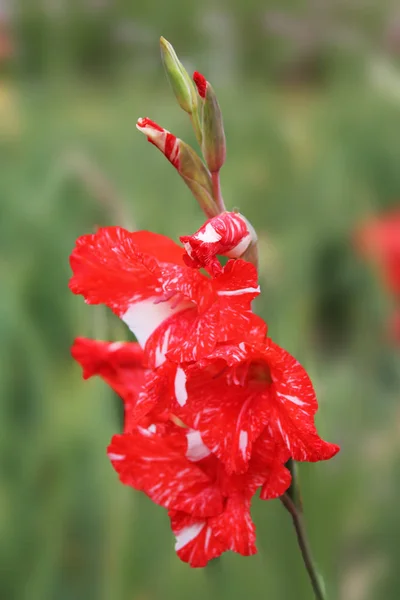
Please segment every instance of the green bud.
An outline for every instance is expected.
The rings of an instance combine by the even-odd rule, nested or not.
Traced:
[[[190,77],[177,56],[173,47],[165,38],[161,37],[160,40],[161,55],[168,80],[179,104],[184,111],[191,115],[197,110],[197,93],[194,85]]]
[[[214,91],[211,85],[207,82],[206,94],[203,101],[202,120],[202,151],[206,162],[211,172],[218,172],[224,164],[226,156],[226,141],[221,110]]]

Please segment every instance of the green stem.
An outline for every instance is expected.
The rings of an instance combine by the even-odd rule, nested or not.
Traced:
[[[226,209],[222,195],[220,183],[220,174],[218,170],[217,172],[215,172],[211,173],[213,188],[214,195],[214,199],[217,205],[219,212],[221,213],[226,211]]]
[[[294,461],[290,460],[286,465],[292,474],[292,483],[289,489],[281,498],[282,503],[291,515],[297,538],[298,543],[302,556],[315,596],[316,600],[328,600],[325,591],[323,581],[317,570],[315,562],[312,555],[311,550],[306,531],[303,514],[298,474],[296,465]]]

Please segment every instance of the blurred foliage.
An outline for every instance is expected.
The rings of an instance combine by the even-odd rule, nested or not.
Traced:
[[[137,116],[150,116],[195,146],[186,116],[176,107],[161,70],[157,45],[159,33],[170,39],[186,63],[205,70],[217,90],[224,113],[229,155],[223,171],[223,191],[228,207],[239,207],[255,225],[260,235],[263,294],[256,307],[268,321],[272,337],[302,361],[313,377],[321,406],[317,421],[324,438],[340,443],[343,451],[331,463],[300,466],[310,539],[333,600],[397,600],[400,592],[400,574],[397,568],[400,522],[396,515],[400,480],[399,354],[385,341],[385,326],[391,303],[379,287],[379,278],[356,257],[352,243],[353,231],[364,215],[396,205],[400,194],[399,146],[400,100],[394,35],[387,30],[392,14],[386,4],[337,3],[287,2],[206,3],[102,1],[17,1],[11,6],[15,56],[3,70],[0,88],[0,281],[0,398],[0,598],[7,600],[149,600],[262,597],[278,600],[309,600],[311,593],[288,516],[278,502],[254,502],[259,555],[245,559],[231,554],[204,570],[191,570],[176,558],[166,512],[118,482],[104,452],[111,435],[120,429],[120,402],[98,381],[82,382],[79,369],[69,357],[69,347],[76,334],[106,339],[129,339],[125,328],[101,307],[89,307],[68,292],[68,256],[78,235],[112,223],[158,231],[175,237],[199,228],[203,216],[171,167],[134,129]],[[329,42],[341,23],[363,39],[362,45]],[[314,33],[313,43],[289,26],[291,22]]]

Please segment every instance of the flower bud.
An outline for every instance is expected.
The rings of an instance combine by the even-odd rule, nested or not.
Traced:
[[[222,114],[214,90],[208,81],[199,72],[194,72],[193,77],[199,95],[202,100],[201,118],[202,136],[202,151],[207,164],[211,172],[218,172],[225,162],[226,154],[226,145]]]
[[[218,209],[213,198],[213,191],[212,182],[209,174],[203,163],[192,148],[174,135],[154,122],[147,118],[140,118],[137,123],[137,129],[146,135],[149,142],[158,147],[176,169],[192,192],[204,212],[208,217],[212,217],[218,214]]]
[[[195,87],[189,75],[178,58],[171,44],[165,38],[161,37],[160,40],[161,55],[168,80],[179,104],[183,110],[191,115],[197,108],[198,101]]]
[[[199,268],[204,267],[213,274],[217,274],[221,269],[220,262],[216,259],[216,255],[223,255],[232,258],[238,258],[243,256],[253,243],[255,246],[257,242],[257,237],[254,228],[244,216],[239,213],[229,212],[224,212],[217,216],[208,220],[197,232],[190,236],[182,236],[179,240],[183,243],[188,256],[184,259],[191,266]]]

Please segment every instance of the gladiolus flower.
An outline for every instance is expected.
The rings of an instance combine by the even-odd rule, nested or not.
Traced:
[[[198,432],[178,427],[172,424],[159,426],[155,424],[146,429],[139,427],[130,433],[114,436],[108,450],[108,455],[122,482],[146,493],[152,500],[170,511],[171,525],[177,539],[175,548],[180,558],[195,567],[205,566],[209,560],[218,556],[228,549],[246,556],[256,553],[255,538],[255,528],[250,515],[251,500],[257,489],[262,488],[262,497],[266,499],[278,496],[285,492],[291,481],[290,474],[271,452],[275,450],[274,445],[258,445],[246,474],[229,476],[219,461],[204,444]]]

